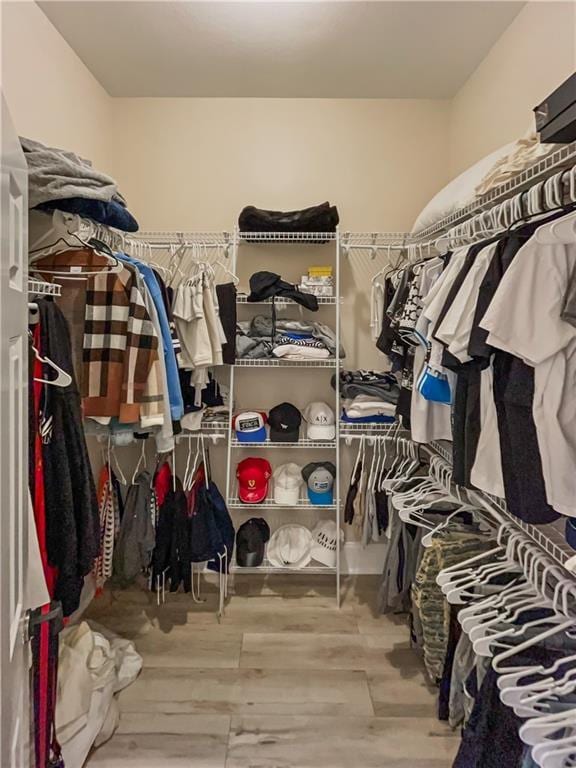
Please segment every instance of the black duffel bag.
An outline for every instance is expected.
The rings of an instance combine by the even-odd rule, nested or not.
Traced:
[[[327,203],[300,210],[287,212],[263,210],[250,205],[243,209],[239,217],[239,226],[240,232],[250,232],[317,233],[334,233],[339,222],[338,208]]]

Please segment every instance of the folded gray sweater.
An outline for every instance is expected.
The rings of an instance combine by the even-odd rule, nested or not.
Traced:
[[[109,176],[94,169],[91,162],[69,151],[45,146],[38,142],[20,136],[20,141],[27,162],[29,173],[29,207],[33,208],[42,203],[69,198],[86,198],[109,202],[113,199],[125,206],[125,201],[119,193],[115,180]]]

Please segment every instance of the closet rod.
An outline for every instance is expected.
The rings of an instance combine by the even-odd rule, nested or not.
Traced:
[[[531,166],[513,176],[509,181],[496,187],[484,195],[416,233],[404,232],[358,233],[346,232],[341,235],[341,246],[347,253],[351,250],[367,251],[375,254],[379,251],[391,251],[404,250],[409,246],[421,248],[434,247],[437,241],[450,230],[480,214],[489,212],[522,192],[526,199],[532,190],[561,171],[564,175],[563,183],[570,187],[569,194],[574,199],[576,191],[576,141],[559,148]]]
[[[477,214],[531,187],[560,171],[569,169],[576,160],[576,140],[561,147],[522,171],[516,174],[508,181],[496,187],[477,199],[429,226],[413,234],[408,235],[409,239],[414,244],[438,235]]]
[[[209,248],[214,248],[227,249],[232,244],[229,242],[202,241],[201,240],[187,241],[180,241],[174,240],[154,242],[150,242],[142,238],[138,237],[133,239],[139,244],[143,244],[147,249],[160,249],[165,250],[175,246],[190,248],[196,245]]]

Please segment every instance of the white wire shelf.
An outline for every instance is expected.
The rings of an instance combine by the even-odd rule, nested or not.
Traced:
[[[443,458],[449,463],[451,464],[453,459],[452,450],[452,444],[450,441],[444,440],[442,441],[435,441],[429,444],[434,450],[434,451]]]
[[[133,239],[147,242],[158,247],[170,247],[170,245],[204,245],[218,247],[224,247],[230,244],[233,238],[233,233],[225,231],[202,232],[148,231],[142,231],[134,234]]]
[[[340,421],[340,437],[345,437],[349,434],[356,436],[365,434],[368,435],[380,434],[385,435],[390,434],[394,434],[404,430],[398,422],[393,422],[388,424],[374,423],[370,423],[356,424],[343,421]]]
[[[201,431],[214,431],[227,430],[229,425],[228,419],[225,421],[216,421],[204,423],[201,424]]]
[[[337,232],[296,232],[292,233],[288,232],[239,232],[238,235],[240,242],[256,242],[264,244],[277,243],[296,243],[320,245],[328,243],[337,239]]]
[[[233,438],[230,445],[234,448],[272,449],[276,448],[319,449],[335,450],[337,445],[335,440],[329,441],[325,441],[313,440],[305,438],[295,442],[279,442],[268,440],[264,442],[247,442],[239,441],[237,438]]]
[[[268,299],[256,302],[247,302],[247,294],[239,294],[237,297],[237,304],[245,304],[258,306],[259,305],[268,305],[272,303],[272,299]],[[338,301],[337,297],[316,296],[319,305],[336,305]],[[297,302],[291,299],[278,297],[275,301],[275,306],[292,305],[297,305]],[[343,300],[340,297],[340,302]]]
[[[505,500],[479,490],[469,490],[468,492],[471,498],[482,506],[494,509],[511,522],[515,526],[523,531],[526,535],[546,552],[548,556],[562,566],[572,557],[576,554],[565,539],[565,530],[566,518],[563,517],[555,523],[537,526],[529,524],[519,519],[509,511]],[[437,441],[429,444],[430,448],[452,466],[452,444],[448,441]]]
[[[213,422],[201,425],[200,429],[196,430],[185,430],[174,437],[178,440],[189,440],[198,438],[202,435],[206,435],[212,438],[227,439],[229,426],[228,422],[220,421],[222,422]]]
[[[331,510],[337,510],[337,504],[323,505],[317,505],[311,504],[308,500],[303,498],[299,500],[298,504],[292,505],[277,504],[272,501],[267,501],[257,504],[248,504],[243,502],[238,498],[233,498],[228,500],[227,505],[229,509],[242,509],[246,511],[255,511],[263,509],[270,510],[281,510],[296,509],[300,511]]]
[[[409,234],[405,232],[377,232],[373,233],[363,232],[346,232],[340,234],[340,241],[343,252],[348,255],[351,251],[369,251],[374,258],[379,251],[383,251],[385,256],[387,251],[392,251],[401,247],[409,238]]]
[[[29,278],[28,281],[28,294],[31,296],[39,296],[43,295],[50,296],[61,296],[61,285],[57,283],[52,283],[41,280]]]
[[[245,567],[239,566],[235,561],[230,567],[231,573],[264,574],[284,573],[297,574],[336,574],[336,567],[324,566],[317,564],[310,564],[302,568],[279,567],[272,565],[266,560],[261,566],[251,567]]]
[[[296,360],[274,359],[250,359],[236,359],[235,363],[235,367],[299,367],[322,368],[335,368],[338,362],[333,358],[320,359]]]

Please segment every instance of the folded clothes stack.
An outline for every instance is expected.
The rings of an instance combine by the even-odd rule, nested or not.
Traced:
[[[100,224],[129,232],[136,232],[139,224],[126,207],[126,202],[120,193],[115,180],[106,174],[94,169],[91,162],[69,151],[49,147],[35,141],[20,136],[20,141],[28,166],[28,190],[29,206],[50,215],[56,210],[90,219]]]
[[[245,321],[237,323],[237,358],[261,359],[266,358],[281,358],[287,360],[323,359],[336,356],[336,336],[332,329],[321,323],[287,319],[277,319],[274,330],[272,317],[257,315],[250,321]],[[344,350],[340,346],[340,357],[344,357]]]
[[[395,420],[396,405],[379,400],[367,395],[360,395],[351,399],[344,399],[341,401],[342,409],[342,420],[346,421],[363,423],[368,422],[380,422],[387,423]]]
[[[395,376],[389,373],[360,370],[356,371],[340,371],[341,420],[347,423],[371,424],[378,423],[391,423],[395,421],[396,408],[400,392],[400,388]],[[332,378],[332,385],[335,389],[335,374]]]

